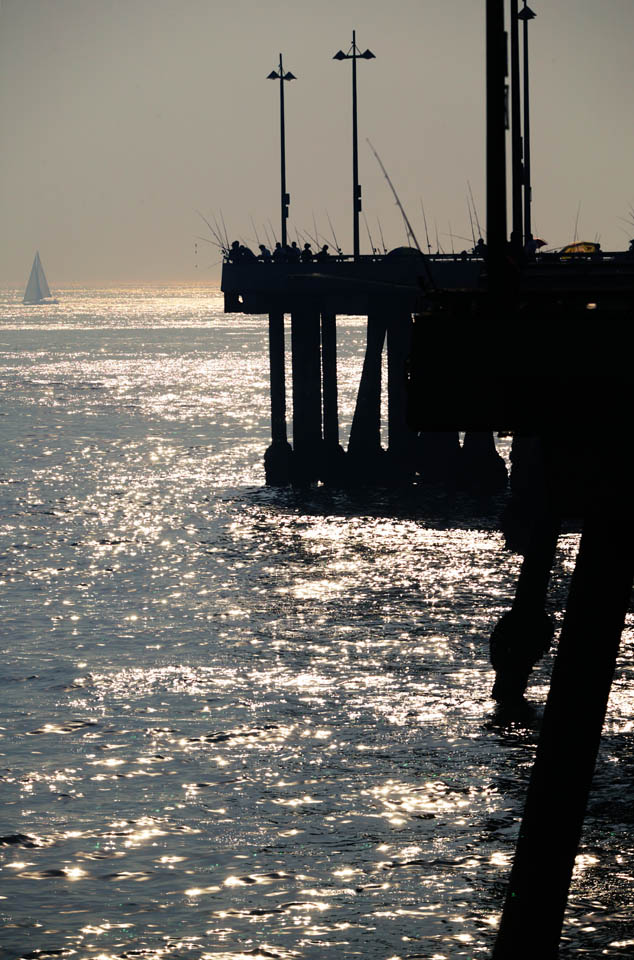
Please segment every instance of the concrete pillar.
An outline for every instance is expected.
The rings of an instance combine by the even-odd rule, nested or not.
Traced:
[[[306,304],[292,311],[291,322],[293,411],[293,461],[292,482],[299,485],[307,484],[318,479],[321,471],[322,451],[320,324],[320,311],[312,305]]]
[[[339,440],[337,364],[336,315],[332,312],[321,312],[321,332],[323,395],[323,466],[321,478],[324,482],[335,484],[343,479],[345,467],[345,454]]]
[[[497,453],[493,431],[467,431],[465,435],[461,455],[461,475],[460,486],[471,493],[485,495],[492,495],[501,493],[506,489],[508,478],[506,466],[503,458]]]
[[[411,347],[412,317],[409,310],[395,306],[391,313],[387,329],[388,385],[388,453],[394,480],[410,478],[414,471],[417,434],[406,423],[407,408],[406,377],[406,366]]]
[[[284,313],[276,311],[269,313],[270,396],[271,402],[271,428],[272,442],[265,454],[265,475],[267,485],[284,485],[290,482],[292,451],[287,439],[286,409],[285,358]]]
[[[384,454],[381,444],[381,387],[382,355],[387,329],[387,315],[384,307],[379,307],[368,314],[366,352],[348,446],[348,456],[351,479],[371,483],[376,482],[382,478]]]

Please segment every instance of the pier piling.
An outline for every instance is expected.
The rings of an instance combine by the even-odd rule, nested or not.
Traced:
[[[407,364],[411,346],[412,313],[407,309],[394,304],[387,327],[388,418],[388,452],[391,471],[394,478],[404,481],[410,480],[415,472],[416,445],[417,435],[408,425],[406,412],[407,404],[406,378]]]
[[[339,439],[338,391],[337,374],[337,347],[336,314],[331,311],[323,311],[321,315],[322,386],[323,390],[323,459],[321,479],[327,484],[336,484],[342,481],[345,475],[345,454]]]
[[[271,444],[265,454],[265,470],[266,484],[274,486],[290,483],[292,464],[292,450],[287,438],[286,409],[285,352],[284,313],[279,311],[269,313],[270,396],[271,408]]]
[[[386,311],[381,307],[371,310],[368,314],[366,350],[361,377],[349,440],[348,453],[351,477],[358,480],[364,479],[373,482],[382,474],[385,453],[381,445],[381,397],[382,357],[388,323]]]
[[[301,486],[318,480],[321,472],[322,446],[321,362],[320,311],[314,304],[308,302],[294,308],[291,314],[292,388],[293,402],[293,459],[292,482]]]
[[[625,617],[629,605],[634,569],[632,514],[626,476],[615,484],[606,479],[587,515],[572,581],[534,764],[501,923],[492,960],[524,960],[536,958],[556,960],[570,881],[578,848]]]

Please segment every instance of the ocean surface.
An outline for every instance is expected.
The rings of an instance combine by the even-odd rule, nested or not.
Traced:
[[[54,957],[157,960],[486,958],[493,944],[552,662],[550,654],[535,673],[529,693],[536,712],[526,722],[504,726],[495,721],[487,636],[511,597],[520,558],[506,551],[497,527],[499,505],[428,491],[303,492],[265,488],[262,457],[269,440],[267,329],[263,318],[223,314],[220,295],[204,287],[61,291],[59,305],[23,307],[19,291],[0,291],[0,647],[0,956],[5,960]],[[632,956],[634,891],[633,784],[634,633],[631,618],[624,639],[566,921],[562,958]],[[342,436],[347,438],[364,349],[364,322],[350,317],[339,324]],[[571,532],[562,541],[554,577],[552,612],[559,623],[578,538]]]

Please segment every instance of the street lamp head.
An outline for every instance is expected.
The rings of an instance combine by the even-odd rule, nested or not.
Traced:
[[[519,20],[526,21],[534,19],[536,15],[526,4],[523,9],[517,15]]]
[[[267,79],[288,81],[293,80],[298,78],[290,72],[282,73],[278,71],[272,71],[268,76],[267,74]]]
[[[368,60],[376,58],[374,54],[368,49],[366,49],[364,53],[360,54],[360,57]]]
[[[347,55],[341,50],[339,50],[333,57],[333,59],[338,60],[342,60],[347,59]]]

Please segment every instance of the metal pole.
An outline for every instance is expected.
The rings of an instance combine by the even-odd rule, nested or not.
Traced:
[[[286,223],[287,215],[286,192],[286,175],[285,152],[285,125],[284,102],[284,77],[282,61],[282,54],[280,53],[279,71],[280,75],[280,127],[281,149],[281,243],[284,248],[287,244],[287,232]]]
[[[523,230],[522,217],[522,183],[523,179],[522,164],[522,148],[520,94],[519,41],[518,0],[511,0],[510,20],[511,54],[511,119],[512,141],[512,221],[511,242],[515,255],[520,254],[522,247]]]
[[[504,0],[487,0],[486,8],[487,84],[487,249],[489,292],[498,293],[504,282],[504,261],[507,236],[506,192],[505,95],[506,57],[504,23]]]
[[[529,109],[530,105],[529,84],[528,22],[530,17],[526,15],[523,21],[523,50],[524,96],[524,222],[525,242],[528,243],[532,238],[531,205],[532,201],[530,141],[530,120]],[[525,0],[524,14],[527,9]]]
[[[360,253],[359,232],[359,202],[358,149],[357,116],[357,82],[356,65],[357,61],[356,50],[356,31],[353,30],[352,39],[352,99],[353,121],[353,242],[354,259],[358,259]]]
[[[352,121],[353,183],[353,252],[355,260],[359,258],[360,249],[359,236],[359,214],[361,210],[361,188],[359,184],[358,163],[358,132],[357,109],[357,59],[374,59],[375,55],[368,49],[360,54],[356,45],[356,31],[353,31],[351,51],[347,54],[340,50],[334,55],[333,59],[340,60],[352,59],[352,106],[353,116]]]

